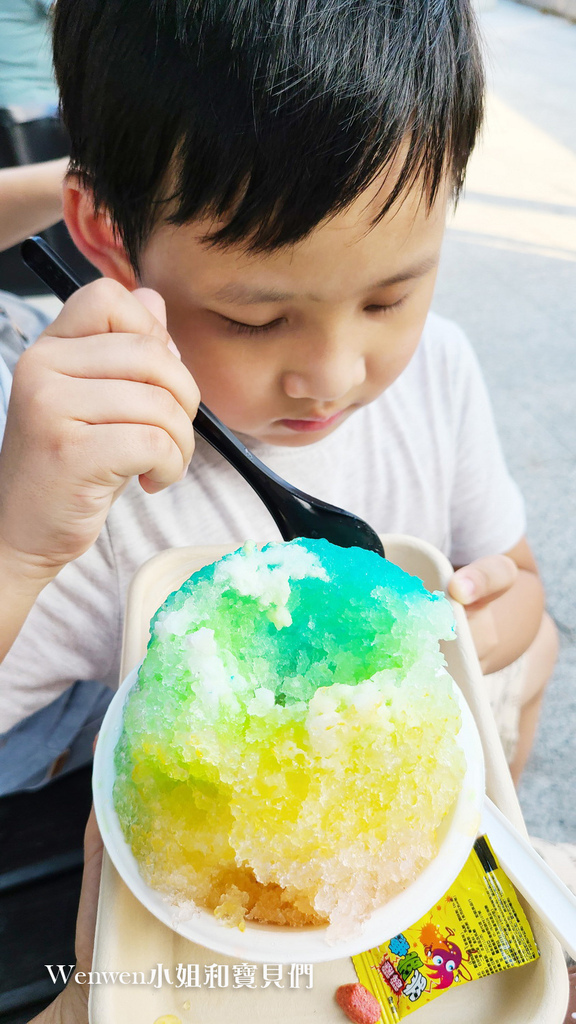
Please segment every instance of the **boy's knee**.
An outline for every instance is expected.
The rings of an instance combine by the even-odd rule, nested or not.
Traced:
[[[559,641],[559,633],[557,625],[551,615],[545,610],[543,614],[541,629],[545,626],[550,632],[554,641],[556,654],[558,653]]]
[[[557,626],[549,613],[545,610],[543,613],[539,630],[535,639],[531,647],[535,648],[535,653],[548,665],[551,672],[555,665],[558,657],[559,649],[559,635]]]

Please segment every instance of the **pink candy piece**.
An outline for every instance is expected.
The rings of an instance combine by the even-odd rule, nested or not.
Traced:
[[[377,999],[361,983],[350,983],[338,987],[336,994],[336,1001],[344,1012],[354,1024],[375,1024],[380,1020],[382,1011]]]

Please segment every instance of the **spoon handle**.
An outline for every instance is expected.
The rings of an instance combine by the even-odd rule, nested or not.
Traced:
[[[275,519],[284,539],[294,539],[293,531],[288,536],[284,517],[278,510],[274,495],[273,483],[281,483],[280,479],[253,455],[204,404],[200,403],[194,423],[195,430],[230,463],[242,475],[258,494]],[[63,303],[82,286],[81,282],[52,248],[39,235],[24,241],[20,247],[23,260]]]
[[[557,938],[572,958],[576,960],[576,897],[532,847],[526,838],[521,835],[489,798],[485,796],[481,829],[485,832],[504,871],[519,891]]]
[[[62,302],[66,302],[71,295],[84,285],[45,240],[39,236],[34,236],[24,240],[20,247],[21,255],[25,263],[52,291]]]
[[[255,456],[204,404],[200,403],[194,422],[194,429],[240,473],[265,505],[275,522],[284,541],[299,537],[325,538],[344,547],[356,546],[372,550],[385,557],[382,543],[373,529],[357,516],[306,494],[279,477]],[[24,261],[54,293],[64,302],[83,285],[69,268],[42,238],[36,236],[26,239],[21,246],[21,254]]]
[[[204,404],[200,403],[194,422],[195,430],[240,473],[265,505],[275,521],[284,540],[290,540],[300,536],[325,536],[325,528],[319,519],[323,510],[334,514],[334,507],[315,498],[312,504],[308,495],[281,478],[255,456]],[[316,535],[310,530],[311,520],[318,514],[318,529]],[[351,517],[343,512],[347,529],[352,525]]]

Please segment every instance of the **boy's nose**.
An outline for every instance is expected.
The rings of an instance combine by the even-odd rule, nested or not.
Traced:
[[[286,395],[295,399],[308,398],[316,401],[329,402],[338,401],[356,387],[362,384],[366,378],[366,364],[363,356],[348,358],[341,355],[340,357],[333,356],[322,359],[303,359],[298,369],[287,371],[283,376],[283,388]]]

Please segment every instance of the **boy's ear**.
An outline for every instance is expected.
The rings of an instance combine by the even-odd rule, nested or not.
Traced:
[[[65,223],[76,246],[85,257],[105,276],[115,279],[131,291],[137,287],[138,283],[122,242],[115,234],[110,217],[104,210],[95,213],[92,193],[73,175],[67,175],[63,185],[63,210]]]

